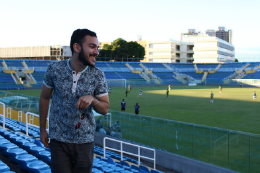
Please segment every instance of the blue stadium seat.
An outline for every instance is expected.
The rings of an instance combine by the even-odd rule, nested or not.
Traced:
[[[42,161],[34,161],[32,162],[28,162],[26,166],[27,166],[27,170],[31,173],[37,173],[40,171],[38,170],[43,170],[50,169],[50,166]]]
[[[6,156],[8,156],[8,150],[7,152],[8,149],[19,148],[18,146],[12,143],[5,143],[7,144],[2,144],[0,147],[1,153]]]
[[[157,170],[151,169],[151,173],[163,173],[161,171]]]
[[[96,168],[92,168],[92,173],[104,173],[102,171]]]
[[[0,172],[9,171],[10,171],[10,169],[6,164],[2,163],[0,165]]]
[[[107,159],[107,162],[111,164],[116,165],[116,164],[113,159],[112,160],[109,156]]]
[[[21,169],[26,171],[27,169],[27,163],[39,160],[34,156],[30,154],[23,154],[25,155],[20,155],[16,156],[16,160],[18,164],[18,165],[20,168]]]
[[[134,165],[131,165],[131,168],[136,170],[140,172],[142,170],[140,168]]]
[[[146,166],[140,165],[139,164],[139,168],[144,171],[148,173],[150,173],[150,171]]]
[[[15,163],[17,163],[16,157],[19,155],[28,154],[27,151],[24,150],[20,148],[16,148],[12,149],[8,149],[7,151],[7,154],[10,160],[11,161]]]

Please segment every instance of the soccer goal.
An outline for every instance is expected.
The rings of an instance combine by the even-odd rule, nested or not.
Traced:
[[[109,87],[126,87],[126,79],[107,79],[108,88]]]

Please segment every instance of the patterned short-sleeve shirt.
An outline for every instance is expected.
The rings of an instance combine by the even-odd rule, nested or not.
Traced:
[[[54,89],[50,111],[49,120],[49,135],[50,139],[54,139],[62,142],[71,143],[77,143],[77,144],[93,142],[94,140],[94,134],[96,126],[94,116],[92,112],[92,104],[87,109],[79,110],[75,107],[80,97],[87,95],[91,95],[95,97],[101,97],[107,95],[107,84],[104,73],[100,69],[93,67],[88,66],[76,75],[76,72],[71,68],[69,64],[69,60],[55,62],[49,65],[45,75],[43,83],[48,88]]]

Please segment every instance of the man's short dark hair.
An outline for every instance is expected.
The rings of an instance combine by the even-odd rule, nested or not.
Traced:
[[[82,45],[82,44],[85,40],[84,41],[85,36],[89,35],[90,36],[97,37],[96,33],[87,29],[78,29],[74,31],[71,37],[70,47],[73,55],[74,51],[73,46],[76,42],[77,43],[80,45]]]

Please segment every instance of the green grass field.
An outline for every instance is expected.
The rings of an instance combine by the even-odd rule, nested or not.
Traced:
[[[134,106],[137,102],[140,106],[140,110],[139,114],[142,115],[165,119],[185,122],[227,129],[260,134],[259,124],[260,120],[259,112],[260,100],[259,98],[254,103],[252,98],[253,92],[260,93],[260,88],[223,87],[222,93],[219,93],[218,86],[172,86],[168,99],[166,99],[166,86],[158,86],[154,87],[142,87],[143,90],[143,97],[137,97],[141,88],[141,87],[133,87],[127,98],[125,96],[125,88],[112,88],[112,93],[109,97],[110,101],[110,110],[120,111],[122,107],[120,107],[122,99],[125,99],[126,103],[126,113],[134,113]],[[35,96],[39,97],[41,90],[12,90],[12,92]],[[214,104],[209,103],[209,97],[212,90],[214,94]]]
[[[220,128],[253,133],[260,134],[260,130],[258,126],[260,118],[258,114],[258,108],[260,100],[253,102],[253,92],[260,93],[260,88],[255,88],[223,87],[222,93],[219,93],[218,86],[173,86],[170,92],[168,100],[166,97],[166,86],[158,86],[154,87],[142,87],[143,91],[143,97],[138,97],[141,87],[133,87],[127,98],[125,96],[125,88],[112,88],[112,95],[109,95],[110,103],[110,109],[112,113],[112,124],[120,120],[121,127],[123,138],[150,146],[166,150],[169,152],[234,170],[241,172],[253,172],[257,173],[259,170],[260,144],[260,137],[255,135],[249,136],[241,133],[231,132],[224,130],[175,122],[178,121]],[[39,97],[41,90],[12,90],[12,92]],[[144,115],[147,117],[134,116],[134,106],[137,102],[140,106],[140,115]],[[121,102],[124,98],[126,102],[126,113],[121,113]],[[214,94],[214,104],[209,103],[211,90]],[[164,119],[173,120],[175,121],[164,121]],[[160,118],[154,120],[152,117]]]

